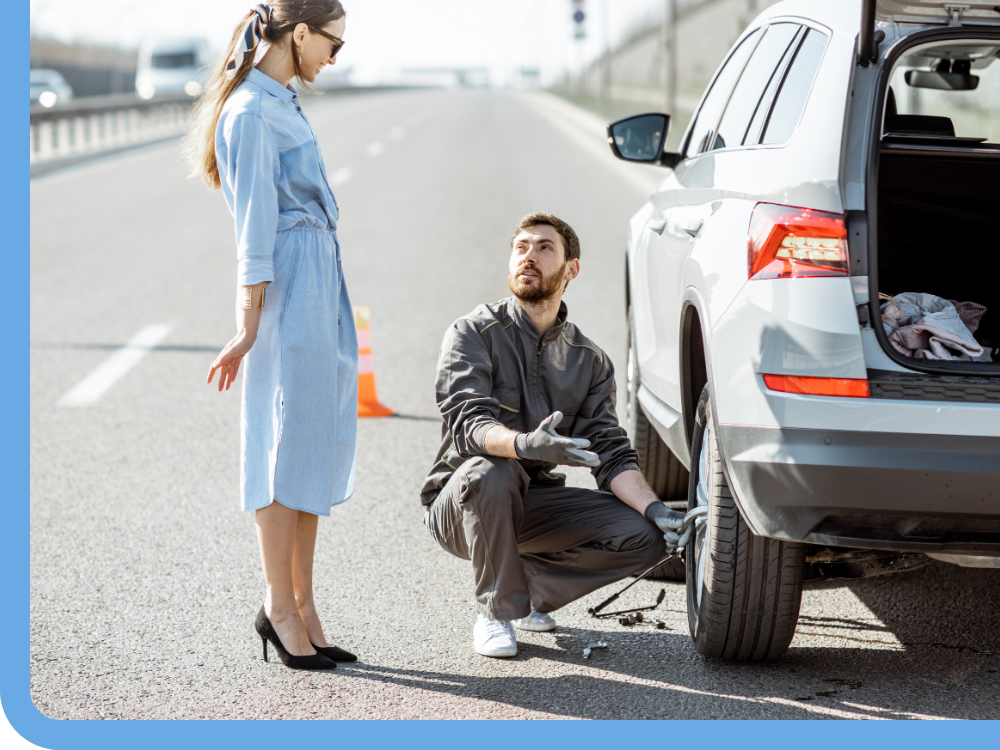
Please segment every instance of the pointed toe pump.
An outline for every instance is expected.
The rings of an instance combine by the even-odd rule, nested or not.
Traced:
[[[320,647],[312,644],[314,649],[319,653],[323,655],[332,661],[337,662],[352,662],[357,661],[357,657],[353,654],[336,646],[324,647]]]
[[[257,616],[255,623],[255,627],[262,640],[264,662],[268,661],[268,641],[277,652],[280,660],[286,666],[293,669],[308,670],[328,670],[336,668],[336,663],[326,656],[318,651],[314,654],[300,656],[291,654],[285,649],[262,607]]]

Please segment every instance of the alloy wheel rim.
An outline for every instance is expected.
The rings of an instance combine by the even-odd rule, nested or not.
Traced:
[[[634,432],[634,402],[636,398],[635,389],[635,355],[631,332],[631,328],[629,332],[628,343],[626,373],[626,431],[631,437]]]
[[[694,543],[695,575],[694,588],[695,604],[696,610],[700,609],[701,600],[706,573],[707,561],[707,537],[708,521],[707,517],[702,517],[702,521],[696,524]],[[697,507],[703,507],[708,505],[708,472],[710,436],[708,426],[703,433],[698,465],[698,481],[696,487],[696,501]]]

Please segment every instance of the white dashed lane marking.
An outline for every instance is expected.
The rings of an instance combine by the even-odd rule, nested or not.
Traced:
[[[344,167],[332,174],[329,180],[330,187],[337,188],[350,180],[354,175],[353,169]],[[381,141],[376,141],[366,147],[364,153],[370,158],[377,158],[385,152],[387,146]],[[407,128],[400,125],[392,128],[387,135],[391,141],[401,141],[407,134]],[[412,116],[407,119],[407,125],[412,128],[418,127],[422,120],[419,116]]]
[[[138,332],[127,342],[59,399],[56,405],[66,407],[80,407],[90,405],[96,401],[119,380],[123,377],[147,354],[158,346],[171,331],[171,325],[149,325]]]

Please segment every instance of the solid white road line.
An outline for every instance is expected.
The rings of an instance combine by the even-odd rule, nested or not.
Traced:
[[[329,180],[331,187],[338,187],[350,180],[354,173],[352,169],[348,167],[340,169],[333,174]]]
[[[374,142],[367,147],[365,151],[366,155],[372,158],[378,157],[384,152],[385,148],[384,144],[380,142]]]
[[[58,400],[57,405],[67,407],[77,407],[89,405],[98,399],[141,360],[149,352],[156,348],[171,331],[171,325],[149,325],[134,335],[131,339]]]
[[[404,127],[398,126],[389,131],[389,136],[393,141],[398,141],[405,137],[406,131]]]

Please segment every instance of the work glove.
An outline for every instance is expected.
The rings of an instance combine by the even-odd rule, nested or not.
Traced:
[[[685,546],[690,542],[694,529],[694,523],[690,523],[685,527],[683,521],[685,513],[668,508],[663,502],[655,501],[648,505],[644,513],[646,518],[657,526],[664,533],[664,537],[667,547],[676,549]]]
[[[564,437],[556,433],[555,429],[563,418],[562,412],[557,411],[544,419],[532,433],[519,433],[515,439],[515,451],[520,458],[564,465],[575,466],[597,467],[601,463],[597,454],[586,450],[592,444],[589,440]]]

